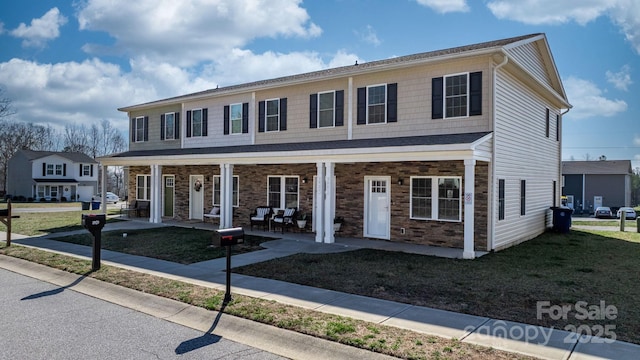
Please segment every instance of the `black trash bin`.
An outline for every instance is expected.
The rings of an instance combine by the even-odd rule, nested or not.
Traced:
[[[82,206],[82,210],[90,210],[90,202],[84,201],[81,202]]]
[[[553,230],[562,233],[567,233],[570,231],[571,223],[571,216],[573,212],[571,208],[566,207],[552,207],[553,213]]]

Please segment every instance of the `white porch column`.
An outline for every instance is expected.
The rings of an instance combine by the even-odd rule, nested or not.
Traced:
[[[335,164],[332,162],[325,162],[325,180],[324,215],[324,243],[334,243],[335,241],[333,227],[333,221],[335,213],[335,193],[334,174]]]
[[[151,192],[150,197],[149,222],[154,223],[161,223],[162,221],[161,217],[162,213],[162,166],[155,164],[151,166],[151,172],[150,183]]]
[[[324,233],[324,177],[325,179],[324,172],[324,163],[320,162],[316,164],[317,168],[316,181],[314,185],[314,189],[316,202],[314,205],[313,217],[312,221],[315,228],[316,234],[316,242],[323,243]]]
[[[221,198],[225,197],[224,198],[225,202],[224,201],[225,206],[221,208],[221,212],[225,215],[224,222],[221,221],[221,228],[229,228],[233,227],[233,164],[224,164],[225,171],[224,176],[225,180],[224,184],[224,188],[222,188]]]
[[[476,160],[470,159],[464,161],[465,168],[464,185],[464,242],[463,259],[475,259],[474,244],[474,222],[475,208],[474,204],[475,172],[475,166]]]
[[[100,198],[102,209],[102,214],[106,214],[107,212],[106,191],[106,181],[107,175],[106,177],[107,167],[105,166],[101,165],[99,166],[101,175],[100,181],[101,185],[100,187],[101,189],[101,200]]]

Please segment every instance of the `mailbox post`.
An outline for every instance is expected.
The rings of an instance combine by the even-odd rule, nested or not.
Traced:
[[[228,304],[231,300],[231,293],[230,289],[231,275],[231,246],[241,243],[244,243],[244,230],[241,228],[230,228],[226,229],[216,230],[217,236],[214,235],[213,243],[217,246],[226,246],[226,290],[223,304]]]
[[[82,225],[92,234],[93,238],[92,267],[92,271],[96,271],[100,269],[101,262],[100,258],[101,244],[101,232],[106,223],[106,214],[82,214]]]

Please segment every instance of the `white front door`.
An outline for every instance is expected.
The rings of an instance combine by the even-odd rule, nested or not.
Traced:
[[[372,177],[366,176],[365,183],[364,236],[369,237],[385,239],[390,239],[390,177]]]
[[[203,175],[190,175],[190,219],[195,219],[202,220],[204,212],[204,179]]]

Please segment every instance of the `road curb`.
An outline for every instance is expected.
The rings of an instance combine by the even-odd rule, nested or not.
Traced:
[[[337,359],[395,359],[392,357],[349,346],[280,328],[197,307],[154,295],[141,292],[88,277],[70,273],[43,265],[0,254],[0,268],[47,282],[59,286],[64,290],[70,290],[100,299],[200,331],[220,336],[227,339],[292,359],[326,358]]]

